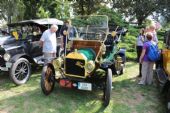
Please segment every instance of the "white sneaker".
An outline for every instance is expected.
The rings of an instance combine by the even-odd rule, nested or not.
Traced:
[[[146,85],[144,83],[140,81],[138,84],[139,85]]]

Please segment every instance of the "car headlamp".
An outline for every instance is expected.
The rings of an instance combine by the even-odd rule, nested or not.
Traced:
[[[5,61],[9,61],[10,57],[11,58],[10,54],[6,53],[5,53],[3,57]]]
[[[89,73],[91,73],[95,68],[95,63],[92,61],[88,61],[86,65],[85,66],[86,71]]]
[[[54,60],[52,61],[54,62],[52,62],[55,69],[60,69],[63,63],[63,59],[60,57]]]

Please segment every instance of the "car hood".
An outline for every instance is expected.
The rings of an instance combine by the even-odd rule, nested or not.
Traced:
[[[21,47],[22,46],[15,43],[13,44],[3,45],[3,47],[5,50],[6,51],[16,49]]]
[[[5,41],[6,42],[10,37],[11,39],[11,36],[2,36],[4,37],[0,37],[0,45],[3,45]]]
[[[19,47],[20,43],[16,41],[13,37],[9,36],[2,36],[4,37],[0,37],[0,48],[5,48],[3,49],[8,50],[17,48],[21,47],[20,46]]]

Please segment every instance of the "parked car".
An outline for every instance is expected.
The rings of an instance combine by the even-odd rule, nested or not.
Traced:
[[[60,29],[63,24],[63,21],[56,19],[50,18],[52,19],[46,19],[28,20],[15,23],[9,24],[8,25],[10,32],[8,33],[4,33],[4,31],[0,31],[0,71],[8,71],[11,79],[15,84],[20,85],[26,83],[29,78],[31,74],[31,69],[32,65],[42,65],[43,63],[43,57],[42,48],[39,43],[40,38],[43,32],[44,31],[49,28],[50,24],[57,24]]]
[[[166,100],[167,109],[167,113],[170,113],[170,29],[168,32],[167,30],[165,34],[164,43],[165,47],[161,50],[161,60],[157,62],[156,71],[157,78],[162,94],[165,94]]]
[[[66,53],[68,53],[64,56],[62,56],[55,59],[50,63],[43,67],[41,78],[41,85],[42,91],[45,95],[49,95],[53,90],[56,81],[62,87],[72,88],[74,89],[91,91],[98,88],[102,89],[103,95],[104,104],[106,107],[109,103],[111,97],[112,85],[112,72],[119,74],[123,74],[125,65],[125,49],[119,49],[117,46],[120,40],[120,38],[126,31],[122,29],[119,31],[114,31],[111,33],[109,33],[108,22],[108,16],[87,16],[83,17],[78,17],[72,20],[73,24],[77,29],[79,36],[71,39],[68,36],[68,41]]]

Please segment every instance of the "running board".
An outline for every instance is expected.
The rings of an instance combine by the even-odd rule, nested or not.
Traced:
[[[37,57],[33,58],[33,59],[36,64],[43,65],[44,63],[44,56],[41,56]]]

